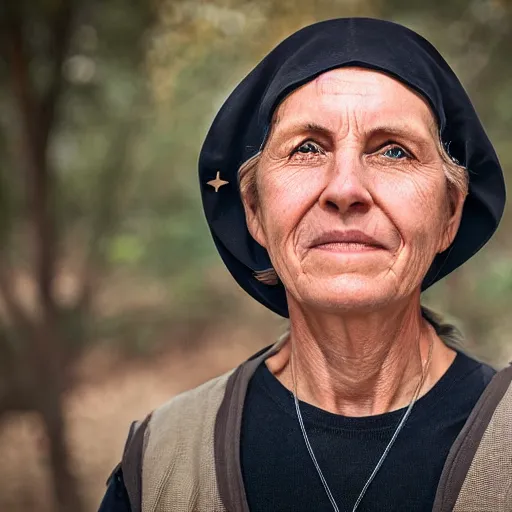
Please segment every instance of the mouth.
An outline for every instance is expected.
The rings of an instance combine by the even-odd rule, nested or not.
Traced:
[[[333,252],[351,253],[358,252],[366,252],[387,249],[384,245],[372,237],[358,230],[350,230],[346,231],[332,231],[324,233],[314,239],[310,246],[310,248]]]

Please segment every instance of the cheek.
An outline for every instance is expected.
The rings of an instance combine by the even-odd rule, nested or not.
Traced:
[[[282,244],[292,236],[295,229],[307,212],[315,203],[322,190],[322,184],[320,173],[305,175],[304,170],[289,170],[285,173],[275,169],[272,173],[262,176],[258,184],[259,196],[264,207],[261,211],[262,221],[269,245]]]
[[[393,179],[382,179],[375,182],[377,193],[382,200],[382,208],[399,231],[405,245],[409,245],[409,250],[416,252],[421,252],[424,257],[429,258],[434,255],[440,242],[444,224],[447,206],[446,187],[444,176],[437,170],[431,172],[413,173]]]

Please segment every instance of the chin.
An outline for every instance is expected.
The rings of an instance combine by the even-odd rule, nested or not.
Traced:
[[[317,309],[328,312],[337,313],[352,312],[367,313],[384,307],[397,298],[397,291],[392,282],[382,282],[375,276],[361,276],[348,274],[342,276],[319,279],[309,283],[303,290],[299,289],[300,301],[303,307]]]

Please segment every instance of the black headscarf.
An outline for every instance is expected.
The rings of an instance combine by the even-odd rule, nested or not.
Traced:
[[[405,84],[423,96],[430,105],[437,119],[442,141],[452,157],[469,170],[469,193],[466,199],[459,230],[451,246],[435,258],[422,284],[424,290],[472,257],[488,240],[496,230],[505,205],[505,187],[501,168],[494,150],[461,83],[437,50],[425,39],[409,29],[394,23],[370,18],[345,18],[325,21],[303,28],[286,39],[261,61],[251,73],[240,83],[221,108],[208,133],[199,157],[199,175],[204,210],[216,246],[225,264],[241,287],[257,300],[278,314],[287,317],[288,312],[284,286],[271,286],[258,282],[253,273],[272,267],[267,251],[254,240],[248,231],[238,185],[239,166],[262,149],[275,108],[289,93],[322,73],[335,68],[355,66],[381,71]],[[217,178],[217,171],[220,179],[228,182],[217,189],[207,182]]]

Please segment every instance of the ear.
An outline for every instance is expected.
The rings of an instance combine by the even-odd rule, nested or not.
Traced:
[[[248,229],[251,235],[259,244],[265,248],[267,248],[267,241],[261,217],[261,212],[256,192],[249,187],[244,187],[241,192],[241,197],[245,213],[246,221]]]
[[[443,232],[438,253],[445,251],[453,242],[460,225],[465,198],[458,189],[452,189],[449,194],[448,217]]]

